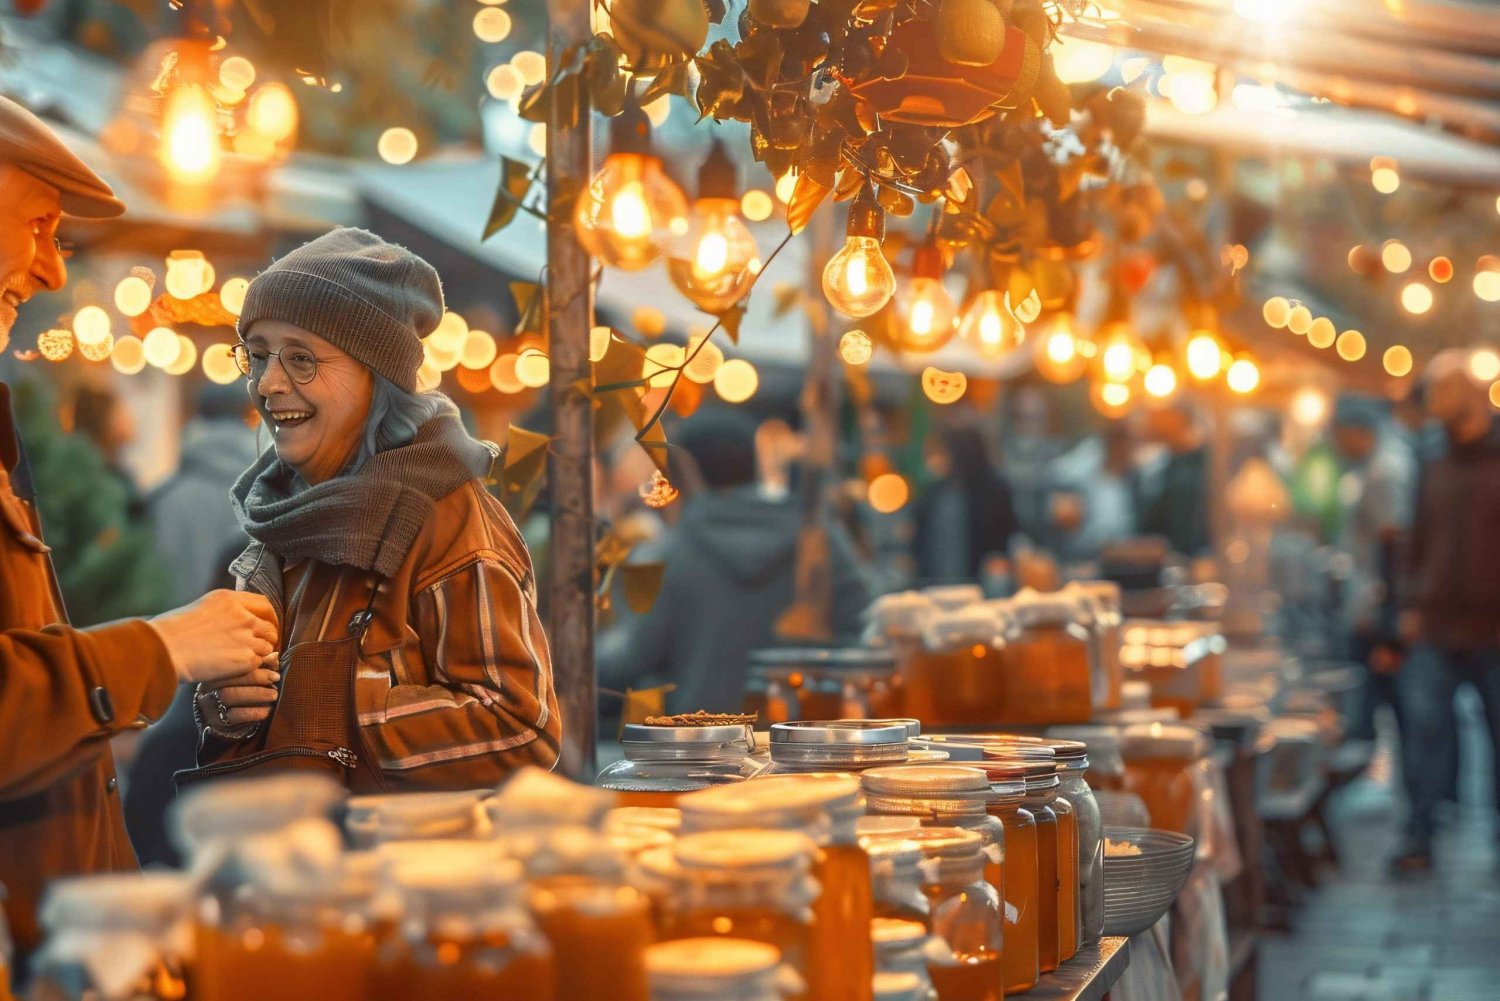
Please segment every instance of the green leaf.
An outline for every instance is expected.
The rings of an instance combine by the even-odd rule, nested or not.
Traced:
[[[531,169],[523,162],[501,156],[501,174],[495,197],[481,239],[487,240],[508,225],[515,217],[531,185]]]

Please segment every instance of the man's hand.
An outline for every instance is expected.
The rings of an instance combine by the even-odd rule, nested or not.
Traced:
[[[268,664],[274,667],[279,633],[273,608],[264,595],[216,589],[193,603],[149,620],[163,640],[179,679],[185,682],[212,682],[247,674]]]
[[[237,726],[259,722],[268,718],[278,695],[275,685],[280,681],[280,674],[273,661],[267,665],[242,675],[200,685],[194,697],[198,699],[201,718],[224,725]],[[225,711],[221,714],[219,710],[221,704]]]

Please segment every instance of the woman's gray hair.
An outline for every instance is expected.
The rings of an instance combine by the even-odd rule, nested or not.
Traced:
[[[359,447],[345,472],[354,473],[377,453],[409,443],[414,439],[419,428],[432,418],[446,413],[458,415],[457,407],[446,395],[435,391],[409,393],[377,373],[371,372],[374,382],[370,406]]]

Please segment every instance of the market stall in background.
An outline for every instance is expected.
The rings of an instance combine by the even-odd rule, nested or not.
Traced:
[[[1325,434],[1351,391],[1399,413],[1431,359],[1453,351],[1500,410],[1500,14],[1480,4],[953,0],[937,3],[650,0],[113,3],[15,0],[0,20],[0,90],[49,120],[131,206],[123,220],[71,228],[74,282],[26,312],[0,373],[14,386],[39,470],[69,502],[50,529],[77,624],[159,611],[182,582],[152,571],[145,505],[182,456],[205,400],[242,382],[230,351],[249,280],[273,258],[335,224],[362,225],[421,254],[441,273],[448,310],[425,342],[420,387],[451,395],[477,433],[506,446],[490,485],[525,534],[536,561],[564,727],[557,774],[523,770],[494,789],[360,796],[305,776],[192,790],[172,807],[170,870],[63,881],[51,891],[29,990],[36,999],[475,998],[648,1001],[994,1001],[1004,995],[1124,1001],[1254,999],[1262,933],[1289,926],[1335,851],[1328,805],[1378,754],[1360,714],[1360,673],[1338,632],[1360,585],[1345,543],[1348,478]],[[678,434],[724,410],[755,422],[756,483],[787,507],[785,600],[684,613],[658,544],[702,492]],[[98,484],[123,482],[141,504],[101,510]],[[838,566],[848,548],[871,586],[849,587]],[[101,455],[71,462],[66,441],[87,433]]]

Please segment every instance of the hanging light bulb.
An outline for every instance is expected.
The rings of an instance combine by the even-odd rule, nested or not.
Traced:
[[[1000,357],[1023,342],[1026,334],[1025,329],[1006,308],[1001,294],[993,289],[980,292],[965,314],[959,328],[959,338],[970,345],[982,358],[991,359]]]
[[[1095,363],[1099,376],[1106,381],[1125,384],[1150,366],[1150,351],[1141,339],[1126,322],[1115,322],[1108,326],[1099,340]]]
[[[912,353],[924,353],[934,351],[946,344],[954,335],[954,305],[942,282],[944,264],[941,252],[933,236],[915,249],[911,278],[897,295],[897,348]]]
[[[589,253],[607,264],[626,270],[639,270],[651,265],[662,253],[670,236],[688,231],[686,200],[678,187],[663,171],[661,159],[651,152],[649,119],[633,99],[611,125],[611,151],[577,202],[574,217],[578,238]]]
[[[736,304],[748,290],[754,278],[751,266],[758,258],[758,246],[741,218],[741,204],[736,192],[736,171],[722,144],[716,140],[699,173],[698,196],[693,205],[686,232],[672,235],[668,247],[668,273],[676,287],[702,310],[712,313],[720,313]]]
[[[1199,331],[1191,336],[1185,347],[1185,360],[1188,371],[1196,380],[1205,381],[1218,377],[1223,368],[1223,349],[1215,336],[1207,331]]]
[[[836,310],[853,317],[864,317],[874,314],[888,302],[895,290],[895,276],[880,247],[884,234],[884,215],[870,186],[866,185],[855,198],[849,210],[845,246],[829,260],[823,272],[822,282],[825,295]]]
[[[212,98],[204,88],[195,84],[181,84],[168,91],[163,111],[160,159],[173,181],[182,184],[201,184],[213,179],[219,171],[219,142],[216,108]]]
[[[1072,317],[1066,314],[1058,314],[1041,336],[1035,339],[1035,364],[1038,372],[1050,382],[1062,384],[1072,382],[1081,376],[1087,368],[1088,360],[1079,349],[1080,343],[1074,331]]]
[[[1164,399],[1172,395],[1177,390],[1178,380],[1175,370],[1168,364],[1164,362],[1159,362],[1152,365],[1147,371],[1143,379],[1143,385],[1147,394],[1158,399]]]

